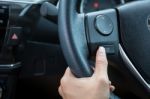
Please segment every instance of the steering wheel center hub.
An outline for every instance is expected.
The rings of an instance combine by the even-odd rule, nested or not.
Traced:
[[[149,7],[150,2],[136,2],[136,4],[134,3],[129,4],[124,6],[122,6],[118,8],[120,21],[120,25],[121,41],[122,46],[123,46],[126,53],[132,62],[141,74],[145,79],[148,82],[150,82],[150,69],[149,67],[150,63],[149,58],[150,60],[150,45],[149,47],[150,41],[150,10],[149,12],[150,7],[150,5]],[[136,7],[137,6],[139,7]]]

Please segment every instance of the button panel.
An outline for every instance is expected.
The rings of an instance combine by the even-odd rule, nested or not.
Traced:
[[[115,47],[112,45],[103,45],[106,51],[106,53],[110,55],[115,54]]]
[[[9,35],[7,43],[8,46],[17,46],[20,42],[22,36],[21,36],[23,31],[22,28],[23,27],[11,27],[9,30]]]

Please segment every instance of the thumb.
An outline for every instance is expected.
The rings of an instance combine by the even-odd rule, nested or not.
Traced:
[[[96,54],[96,59],[95,70],[94,75],[97,76],[103,76],[101,75],[105,76],[103,75],[108,76],[107,73],[107,69],[108,63],[106,55],[105,48],[103,47],[99,47],[99,48]]]

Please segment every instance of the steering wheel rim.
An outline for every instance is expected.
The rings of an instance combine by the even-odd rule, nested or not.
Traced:
[[[59,19],[59,32],[60,42],[62,46],[63,52],[67,54],[64,54],[67,59],[68,60],[66,60],[73,73],[78,77],[87,77],[92,75],[92,70],[89,66],[88,59],[88,48],[85,31],[84,24],[84,14],[78,14],[76,11],[76,5],[78,0],[61,0],[60,2]],[[80,41],[82,42],[77,42]],[[74,34],[75,33],[77,34]]]

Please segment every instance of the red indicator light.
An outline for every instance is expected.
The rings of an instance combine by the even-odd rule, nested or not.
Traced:
[[[95,9],[99,8],[100,4],[98,2],[94,2],[93,5],[93,6]]]

